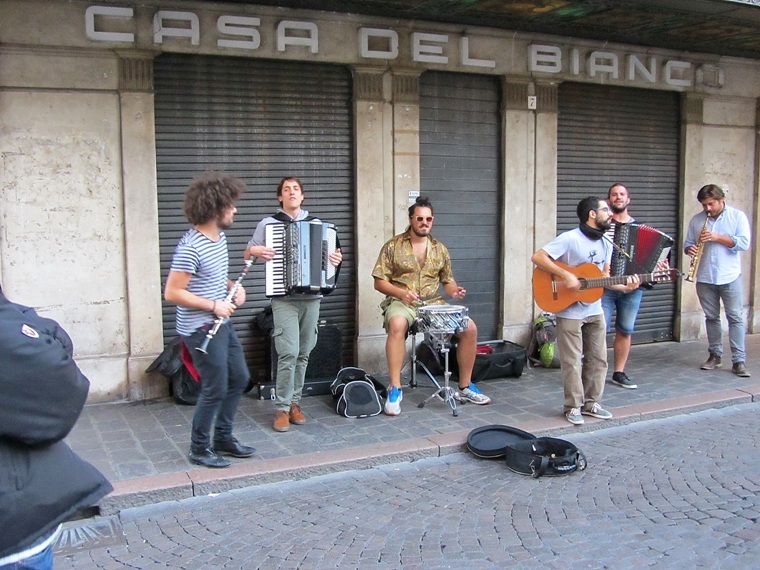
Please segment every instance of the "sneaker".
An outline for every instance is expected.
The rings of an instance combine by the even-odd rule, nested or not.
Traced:
[[[403,394],[400,388],[393,386],[388,390],[388,396],[384,406],[384,411],[386,415],[395,416],[399,415],[401,410],[400,405],[403,398]]]
[[[734,374],[740,377],[750,377],[750,373],[746,369],[744,362],[737,362],[733,364],[732,371]]]
[[[722,366],[721,357],[712,353],[710,353],[707,361],[703,363],[700,367],[701,370],[712,370],[716,368],[720,368]]]
[[[273,424],[273,429],[278,432],[285,432],[289,430],[290,425],[289,416],[289,412],[284,410],[277,410],[275,413],[275,418]]]
[[[614,416],[608,411],[602,408],[599,403],[594,403],[590,409],[581,409],[581,414],[590,416],[601,419],[609,419]]]
[[[458,393],[456,395],[457,399],[461,401],[465,401],[480,405],[485,405],[490,403],[491,399],[480,392],[480,390],[472,383],[464,388],[460,388]]]
[[[566,419],[571,423],[575,425],[579,425],[584,424],[585,421],[581,414],[580,408],[571,408],[565,412]]]
[[[305,415],[301,411],[299,404],[293,402],[290,407],[289,414],[289,423],[297,425],[302,425],[306,423],[306,419]]]
[[[611,381],[612,383],[627,389],[636,389],[637,385],[630,380],[624,372],[614,372]]]

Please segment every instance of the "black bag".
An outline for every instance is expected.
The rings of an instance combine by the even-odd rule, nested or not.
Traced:
[[[478,343],[476,357],[472,372],[471,380],[476,383],[488,379],[512,377],[520,377],[527,361],[527,350],[522,346],[506,340],[493,340]],[[450,351],[450,368],[453,374],[458,375],[459,370],[457,356],[457,348],[455,344]]]
[[[145,372],[158,372],[169,378],[171,394],[176,403],[184,405],[196,405],[200,391],[200,380],[196,379],[197,371],[190,371],[182,356],[183,344],[181,337],[177,336],[166,346],[164,350],[151,364]]]
[[[336,401],[336,412],[345,417],[354,419],[378,415],[382,410],[382,401],[388,395],[384,385],[360,368],[352,367],[347,367],[340,370],[331,386],[331,391]]]
[[[474,429],[467,435],[467,449],[477,457],[489,459],[505,457],[507,467],[514,472],[531,476],[537,478],[543,475],[565,475],[587,468],[586,456],[573,444],[565,440],[548,437],[537,437],[531,433],[509,426],[496,424],[484,426]]]
[[[537,478],[543,475],[552,476],[569,474],[579,470],[584,470],[587,465],[586,457],[574,444],[562,439],[547,437],[540,437],[536,439],[510,442],[507,446],[506,455],[506,464],[509,469],[517,473],[528,475]]]

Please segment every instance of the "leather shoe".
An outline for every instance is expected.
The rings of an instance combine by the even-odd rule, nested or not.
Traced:
[[[721,357],[714,354],[710,353],[707,361],[703,363],[700,367],[701,370],[712,370],[716,368],[720,368],[722,366]]]
[[[290,426],[289,415],[289,411],[280,410],[275,411],[275,418],[273,424],[273,428],[275,431],[282,432],[288,431]]]
[[[211,468],[225,468],[231,465],[230,461],[221,457],[210,448],[206,448],[201,453],[196,453],[191,450],[188,456],[191,463]]]
[[[289,412],[289,422],[298,425],[302,425],[306,423],[306,417],[302,412],[298,403],[292,403]]]
[[[750,377],[750,373],[746,369],[744,362],[737,362],[733,364],[732,371],[735,374],[740,377]]]
[[[226,441],[215,441],[213,445],[214,451],[218,454],[228,455],[239,458],[246,458],[252,456],[256,451],[254,447],[243,445],[237,439],[233,438]]]

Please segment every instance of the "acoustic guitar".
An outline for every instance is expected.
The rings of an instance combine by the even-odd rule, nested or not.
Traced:
[[[556,264],[572,273],[579,279],[581,286],[579,290],[570,290],[564,287],[563,280],[557,276],[537,267],[533,271],[533,290],[535,302],[544,311],[555,313],[560,311],[579,301],[587,303],[593,303],[602,297],[604,287],[626,283],[629,276],[622,276],[604,277],[600,269],[592,263],[584,263],[576,267],[572,267],[560,262],[555,262]],[[642,283],[651,282],[670,282],[676,279],[681,274],[678,270],[674,268],[637,275]]]

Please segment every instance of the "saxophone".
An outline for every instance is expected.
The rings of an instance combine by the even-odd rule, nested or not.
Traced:
[[[708,213],[704,224],[700,232],[700,237],[696,245],[698,250],[692,258],[688,272],[685,278],[686,281],[693,282],[700,262],[704,247],[704,242],[701,238],[701,235],[707,227],[709,220],[711,219],[709,213]]]

